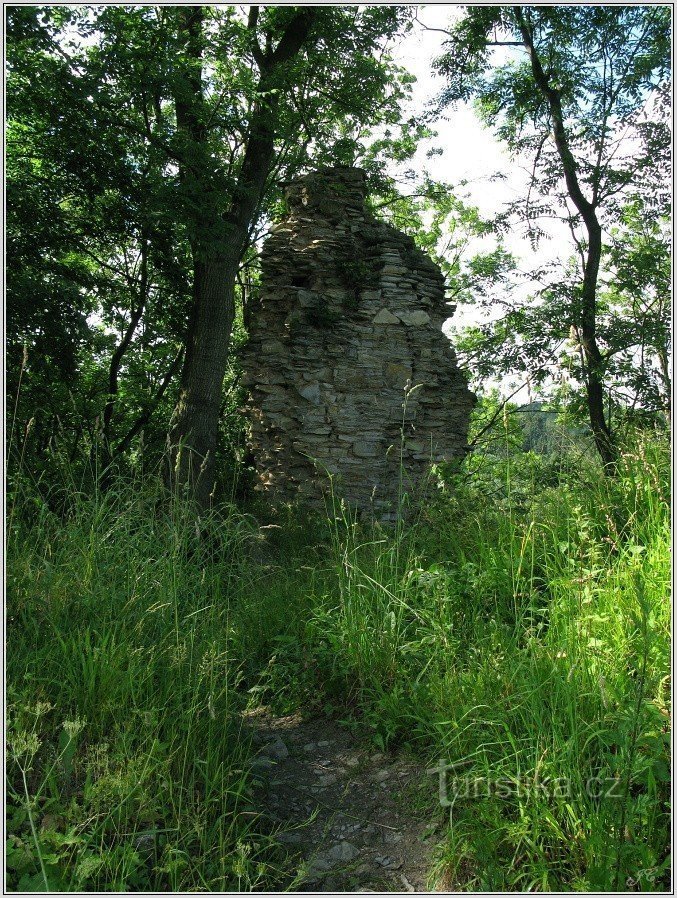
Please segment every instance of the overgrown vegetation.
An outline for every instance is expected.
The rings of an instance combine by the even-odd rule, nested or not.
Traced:
[[[436,872],[448,888],[481,890],[668,889],[669,524],[667,447],[656,433],[638,433],[625,446],[617,478],[603,478],[596,458],[562,425],[555,430],[570,445],[547,456],[521,450],[518,416],[505,415],[497,439],[443,484],[418,518],[389,529],[357,522],[338,503],[324,522],[307,522],[293,511],[262,532],[255,517],[227,505],[198,521],[186,508],[159,501],[151,478],[84,490],[72,482],[58,491],[15,477],[8,507],[8,865],[10,889],[243,890],[279,887],[291,875],[271,832],[256,812],[248,745],[239,728],[241,711],[264,702],[279,710],[302,708],[360,722],[381,750],[406,749],[418,757],[434,815],[438,784],[424,772],[446,759],[456,766],[447,776],[448,818]]]
[[[419,19],[409,6],[287,7],[15,6],[8,8],[7,609],[7,885],[13,891],[205,891],[294,889],[300,878],[259,808],[243,711],[261,706],[339,717],[382,752],[409,751],[421,766],[419,802],[443,823],[433,879],[454,890],[669,890],[669,422],[671,385],[669,183],[670,22],[667,6],[470,7],[451,23],[437,69],[446,78],[438,110],[406,112],[414,78],[390,56]],[[282,184],[309,169],[338,163],[365,169],[372,208],[441,264],[450,299],[480,314],[460,321],[454,343],[481,396],[464,465],[436,468],[426,497],[404,497],[397,526],[358,521],[336,496],[321,519],[253,503],[237,351],[258,308],[260,237],[284,206]],[[511,207],[488,220],[455,185],[396,167],[412,165],[444,103],[470,100],[531,176]],[[517,259],[506,240],[521,224],[536,251],[554,214],[572,234],[553,260]],[[189,432],[200,475],[172,468],[198,506],[168,492],[167,440],[177,451]],[[516,375],[540,401],[515,409],[487,389]],[[350,257],[340,272],[356,296],[374,276],[366,259]],[[315,325],[332,325],[332,310],[318,308]]]

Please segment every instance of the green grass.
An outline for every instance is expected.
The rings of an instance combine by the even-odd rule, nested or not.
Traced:
[[[421,758],[421,773],[446,758],[463,774],[450,808],[435,870],[449,888],[480,890],[666,890],[669,886],[669,451],[654,434],[626,446],[617,478],[604,480],[595,461],[571,452],[553,461],[518,452],[486,456],[471,476],[459,475],[409,522],[389,528],[358,523],[340,506],[324,521],[307,521],[294,512],[279,515],[262,552],[255,518],[228,506],[197,521],[187,508],[164,506],[150,481],[87,494],[69,487],[65,501],[23,484],[10,493],[8,524],[8,876],[13,889],[164,890],[273,889],[285,880],[285,863],[255,805],[240,712],[262,702],[281,712],[301,708],[359,720],[382,750],[406,746]]]
[[[107,889],[204,889],[249,888],[264,875],[275,856],[256,861],[266,854],[266,838],[252,831],[251,782],[246,772],[247,746],[241,737],[239,716],[247,697],[236,690],[243,659],[233,657],[233,598],[252,522],[237,514],[202,521],[202,538],[189,514],[168,517],[157,511],[152,496],[112,493],[78,500],[74,512],[63,522],[42,505],[27,526],[17,523],[10,537],[10,575],[8,597],[8,720],[10,767],[10,866],[20,887]],[[39,833],[27,835],[28,813],[37,821]],[[66,742],[63,733],[78,732]],[[42,855],[43,870],[35,866]]]
[[[317,614],[317,644],[326,644],[334,673],[341,675],[338,692],[351,690],[382,744],[415,743],[433,760],[449,759],[460,773],[459,796],[450,809],[448,835],[439,863],[448,885],[456,888],[564,890],[663,889],[668,888],[668,719],[670,531],[668,513],[666,456],[651,442],[639,442],[624,455],[618,477],[611,483],[600,477],[596,464],[581,462],[575,477],[554,488],[533,487],[530,499],[515,501],[508,475],[504,494],[487,503],[477,482],[436,507],[397,540],[360,540],[346,524],[337,559],[338,601]]]

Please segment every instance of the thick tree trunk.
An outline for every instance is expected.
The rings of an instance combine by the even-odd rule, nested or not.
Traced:
[[[288,24],[276,48],[269,46],[263,52],[256,41],[257,7],[251,7],[249,19],[253,51],[260,73],[258,89],[261,98],[253,107],[241,167],[231,193],[214,206],[212,214],[204,213],[192,222],[195,234],[193,246],[194,278],[193,308],[189,326],[179,400],[173,416],[168,437],[169,483],[175,493],[184,494],[203,507],[208,505],[213,493],[220,404],[234,314],[234,293],[239,262],[247,246],[250,228],[258,210],[274,157],[275,132],[279,116],[279,91],[284,84],[284,64],[296,56],[307,38],[315,16],[314,8],[300,8]],[[179,25],[192,66],[188,69],[183,90],[176,95],[177,124],[193,145],[193,158],[198,158],[207,138],[204,116],[201,37],[203,7],[186,7],[180,12]],[[192,180],[198,205],[207,195],[211,185],[205,181],[202,166],[185,162],[181,168],[182,178]]]
[[[238,261],[222,253],[195,261],[194,298],[178,402],[172,417],[168,438],[168,482],[174,492],[183,491],[203,507],[209,504],[214,482],[215,454],[218,442],[218,420],[223,381],[227,363],[230,337],[234,316],[234,290]]]

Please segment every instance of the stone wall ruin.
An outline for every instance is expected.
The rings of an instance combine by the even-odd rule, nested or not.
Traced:
[[[469,415],[475,401],[457,364],[451,343],[440,328],[453,311],[445,301],[444,278],[438,267],[405,235],[377,219],[365,208],[365,175],[360,169],[341,167],[316,171],[286,185],[287,217],[273,227],[262,252],[262,288],[249,317],[250,338],[243,356],[246,383],[250,391],[251,446],[256,462],[259,489],[266,491],[274,501],[300,500],[311,507],[323,507],[331,474],[334,492],[362,510],[387,519],[397,507],[401,469],[404,491],[411,492],[425,477],[432,462],[462,457],[466,446]]]

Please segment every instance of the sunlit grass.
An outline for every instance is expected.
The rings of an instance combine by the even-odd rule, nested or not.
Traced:
[[[284,862],[256,811],[240,712],[262,701],[279,710],[333,711],[359,719],[381,751],[407,745],[421,760],[421,774],[444,759],[455,763],[466,781],[485,784],[470,795],[449,793],[454,806],[435,810],[436,785],[430,781],[431,812],[449,815],[434,871],[449,888],[487,890],[666,890],[668,882],[669,573],[668,452],[658,439],[642,437],[626,448],[617,478],[603,479],[594,460],[578,458],[573,472],[546,470],[540,460],[514,452],[494,459],[464,483],[461,475],[414,518],[391,527],[360,523],[338,502],[325,522],[280,514],[264,543],[256,519],[227,506],[198,520],[186,506],[164,504],[150,481],[87,493],[72,488],[56,499],[24,483],[11,494],[8,545],[8,874],[13,889],[242,890],[273,888],[286,880]],[[591,793],[588,782],[595,778],[612,788],[608,797]]]

